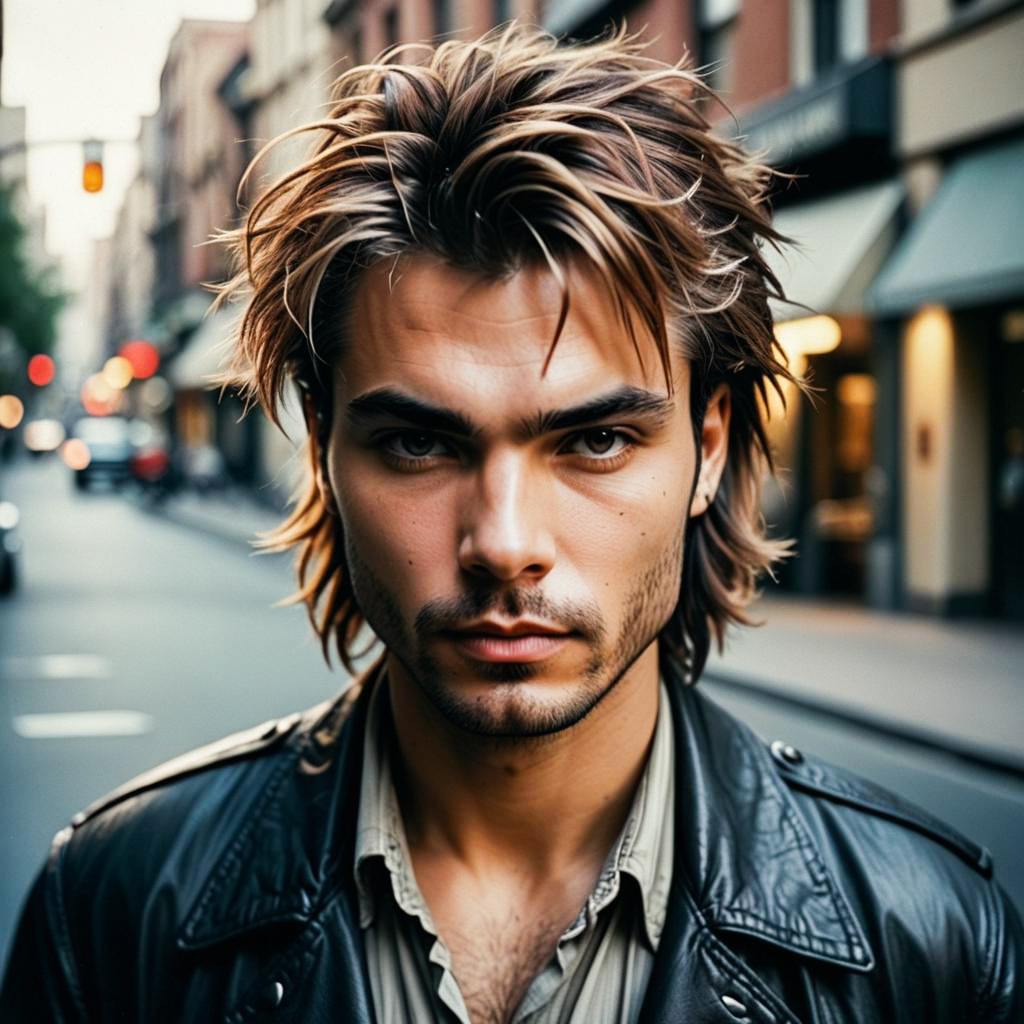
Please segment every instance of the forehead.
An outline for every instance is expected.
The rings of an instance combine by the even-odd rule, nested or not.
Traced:
[[[495,415],[582,398],[628,384],[665,394],[668,390],[660,354],[638,318],[634,323],[639,356],[612,295],[596,272],[571,265],[567,271],[570,299],[569,312],[553,354],[551,348],[560,317],[562,286],[546,268],[526,268],[500,280],[453,267],[427,256],[413,256],[395,265],[378,265],[364,272],[354,292],[343,353],[339,361],[338,385],[348,399],[373,388],[394,385],[432,399],[485,410]],[[687,361],[673,353],[671,367],[674,392],[687,394]]]

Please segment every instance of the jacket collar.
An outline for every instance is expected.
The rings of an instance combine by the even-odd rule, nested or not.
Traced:
[[[302,715],[252,803],[240,827],[228,840],[201,884],[179,931],[178,944],[183,949],[203,949],[250,931],[276,925],[301,925],[310,921],[343,887],[342,880],[351,877],[360,766],[370,691],[377,675],[376,665],[338,697]]]
[[[682,900],[694,900],[694,908],[712,930],[742,932],[795,953],[861,972],[873,968],[873,955],[849,902],[809,830],[789,790],[779,776],[767,746],[744,725],[701,694],[677,681],[670,688],[677,741],[676,870],[685,876],[673,882],[678,914]]]
[[[851,906],[817,846],[764,744],[748,729],[690,687],[671,677],[668,684],[676,741],[675,870],[663,942],[677,930],[679,921],[695,917],[713,931],[742,932],[797,954],[861,972],[873,968],[873,956]],[[304,924],[340,892],[349,901],[352,921],[358,921],[351,882],[360,767],[369,694],[380,670],[376,666],[338,700],[304,717],[239,830],[211,869],[180,930],[179,945],[196,950],[251,930],[277,924]]]

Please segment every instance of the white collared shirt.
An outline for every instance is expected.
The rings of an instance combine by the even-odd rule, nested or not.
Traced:
[[[667,694],[661,682],[658,717],[651,751],[626,821],[591,892],[574,921],[561,933],[552,957],[532,981],[511,1020],[515,1024],[633,1024],[637,1022],[664,922],[671,879],[674,837],[674,740]],[[451,954],[438,932],[415,878],[394,784],[389,755],[391,729],[384,678],[379,678],[371,698],[363,758],[354,868],[369,976],[377,1019],[383,1024],[408,1021],[470,1024],[467,1008],[453,971]]]

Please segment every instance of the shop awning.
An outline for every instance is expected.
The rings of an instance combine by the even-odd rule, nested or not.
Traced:
[[[770,247],[766,251],[766,259],[782,285],[789,303],[772,302],[772,310],[777,322],[818,313],[848,313],[864,311],[866,304],[866,291],[890,252],[896,238],[898,213],[904,194],[903,187],[896,181],[886,181],[780,210],[774,217],[775,227],[796,244],[784,247],[781,253]]]
[[[950,167],[933,199],[924,208],[880,274],[870,293],[871,305],[876,312],[894,314],[908,312],[924,304],[935,303],[955,308],[1024,297],[1024,139],[1018,139],[961,157]]]
[[[168,375],[177,390],[207,389],[212,386],[214,377],[224,369],[230,354],[231,347],[241,312],[236,308],[223,308],[205,317],[188,340],[184,348],[171,364]]]

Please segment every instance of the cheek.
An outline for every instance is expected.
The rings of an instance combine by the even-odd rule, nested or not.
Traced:
[[[617,474],[597,493],[571,496],[561,514],[562,521],[571,524],[571,529],[563,531],[565,544],[572,553],[572,560],[591,574],[598,572],[604,576],[601,587],[628,589],[631,578],[665,556],[666,549],[676,548],[685,528],[692,480],[684,460],[660,457],[645,460],[633,471]]]
[[[361,560],[402,603],[418,604],[440,592],[448,593],[452,558],[447,541],[451,535],[451,517],[443,496],[409,482],[400,487],[387,486],[372,472],[360,466],[358,459],[346,460],[346,469],[332,472],[333,485],[346,538]]]

